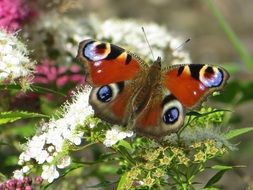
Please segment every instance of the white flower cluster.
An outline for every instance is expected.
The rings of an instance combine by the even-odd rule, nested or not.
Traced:
[[[164,62],[164,67],[173,64],[189,64],[191,61],[188,53],[184,52],[179,46],[183,43],[185,39],[178,39],[171,35],[165,27],[152,23],[143,23],[139,21],[129,20],[109,19],[103,22],[94,16],[87,17],[87,19],[83,19],[82,17],[77,17],[73,18],[61,15],[55,12],[51,12],[41,17],[36,26],[32,28],[33,32],[28,32],[33,35],[34,43],[32,48],[37,49],[41,47],[39,56],[46,57],[48,45],[43,42],[47,41],[48,36],[53,39],[54,44],[50,44],[50,48],[56,49],[61,55],[57,59],[61,64],[64,62],[70,63],[76,55],[77,48],[79,42],[85,39],[90,38],[97,40],[108,41],[123,47],[132,52],[149,61],[154,61],[143,33],[141,27],[144,27],[151,47],[154,53],[155,59],[160,56]],[[41,46],[41,44],[45,44],[45,46]]]
[[[110,147],[117,143],[119,141],[126,138],[126,137],[130,137],[134,135],[133,131],[125,130],[121,127],[117,125],[114,125],[111,129],[106,132],[106,136],[104,142],[103,142],[106,147]]]
[[[48,54],[52,49],[60,54],[60,56],[54,58],[55,61],[61,64],[64,63],[69,63],[67,64],[73,63],[73,59],[76,55],[79,42],[85,39],[90,38],[94,36],[93,24],[95,25],[96,21],[91,18],[83,19],[83,17],[78,18],[71,18],[70,16],[66,16],[54,11],[52,11],[45,14],[41,15],[34,27],[25,28],[26,35],[33,39],[30,44],[32,49],[36,49],[35,55],[38,60],[50,57]]]
[[[151,54],[143,32],[141,28],[142,27],[145,29],[146,35],[155,57],[155,59],[159,56],[166,62],[164,66],[175,64],[187,64],[191,63],[191,61],[188,53],[185,52],[180,49],[176,49],[184,42],[184,40],[176,38],[169,33],[167,29],[163,26],[158,25],[154,23],[142,23],[135,20],[129,20],[109,19],[97,27],[97,39],[110,39],[113,43],[121,45],[128,48],[132,52],[137,54],[141,57],[154,61],[154,59]]]
[[[37,164],[43,164],[41,177],[51,183],[54,179],[59,177],[59,173],[57,169],[62,169],[70,165],[71,161],[70,157],[67,155],[59,156],[64,150],[64,144],[66,141],[76,145],[80,145],[82,140],[83,132],[77,130],[77,126],[83,125],[87,117],[88,116],[93,114],[93,110],[89,104],[88,101],[90,90],[89,86],[75,94],[73,104],[67,103],[63,108],[63,114],[61,118],[57,119],[52,119],[47,123],[42,123],[40,134],[36,135],[26,144],[24,152],[20,154],[19,160],[19,164],[23,166],[22,170],[15,171],[14,177],[19,178],[22,172],[25,173],[29,171],[24,172],[23,170],[26,165],[29,166],[29,162],[31,159],[35,160]],[[57,156],[58,160],[54,160]]]
[[[34,66],[34,62],[31,61],[28,56],[28,51],[25,45],[21,42],[19,40],[15,35],[16,34],[11,34],[7,33],[3,30],[0,30],[0,83],[7,80],[11,82],[15,79],[22,77],[28,77],[30,74]]]

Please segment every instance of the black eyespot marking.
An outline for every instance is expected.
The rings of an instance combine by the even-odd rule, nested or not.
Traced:
[[[97,99],[101,101],[102,102],[107,102],[111,101],[113,94],[111,87],[107,85],[100,87],[99,90],[98,89],[96,96],[97,94]]]
[[[169,109],[164,113],[163,118],[163,120],[165,124],[173,124],[178,120],[179,116],[179,112],[178,108],[174,107],[173,107]]]
[[[95,47],[98,49],[106,49],[106,44],[104,43],[102,43],[98,45]]]
[[[128,65],[132,59],[132,56],[129,54],[127,54],[127,56],[125,64]]]
[[[192,77],[198,80],[199,80],[199,73],[201,69],[203,66],[203,65],[194,64],[190,64],[189,67],[191,74]]]
[[[164,107],[165,104],[171,101],[176,99],[176,97],[172,94],[168,95],[163,99],[161,106]]]
[[[119,82],[118,81],[117,86],[120,94],[123,90],[124,88],[124,82],[122,81],[123,82]]]
[[[109,60],[117,58],[121,53],[125,51],[124,49],[115,45],[111,44],[110,43],[111,49],[111,50],[107,57],[106,56],[106,60]]]
[[[182,67],[179,67],[177,76],[180,76],[182,73],[184,69],[184,66],[180,66]]]
[[[213,68],[210,66],[208,66],[205,71],[206,72],[210,74],[213,74],[214,72]]]

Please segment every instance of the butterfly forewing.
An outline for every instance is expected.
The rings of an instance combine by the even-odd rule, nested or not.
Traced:
[[[112,83],[124,81],[132,79],[142,71],[145,65],[139,58],[132,54],[127,52],[122,48],[115,45],[109,43],[96,41],[92,40],[85,40],[79,44],[79,48],[77,58],[81,60],[84,64],[88,74],[87,79],[90,84],[94,86],[99,86],[106,85]]]
[[[195,107],[212,92],[222,90],[225,84],[229,77],[229,75],[227,71],[220,67],[213,66],[201,64],[192,64],[188,65],[183,65],[173,66],[164,71],[163,72],[163,84],[186,108],[191,108]]]

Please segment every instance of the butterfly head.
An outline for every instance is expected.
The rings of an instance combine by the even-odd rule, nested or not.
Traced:
[[[155,61],[154,61],[153,65],[157,66],[157,67],[161,68],[161,57],[159,55]]]

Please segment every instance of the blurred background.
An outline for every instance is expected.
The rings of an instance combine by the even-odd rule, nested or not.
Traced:
[[[197,63],[221,65],[229,70],[231,77],[228,85],[221,97],[214,99],[224,109],[228,109],[232,110],[228,128],[253,127],[253,71],[249,64],[253,65],[252,58],[246,64],[241,55],[239,46],[234,44],[231,40],[228,33],[225,33],[214,13],[208,5],[208,1],[198,0],[183,0],[179,1],[165,0],[140,0],[136,1],[132,0],[53,0],[42,0],[32,1],[29,2],[35,11],[36,17],[43,17],[49,13],[56,12],[66,17],[75,18],[86,20],[90,15],[94,15],[103,21],[110,18],[133,19],[148,22],[153,22],[165,26],[173,35],[181,37],[181,39],[191,39],[191,41],[183,46],[190,54],[193,63]],[[253,189],[253,164],[252,160],[253,156],[253,134],[250,133],[234,140],[234,143],[238,144],[238,150],[231,153],[224,158],[217,160],[217,163],[222,163],[226,165],[245,165],[246,167],[233,170],[227,173],[219,183],[220,189]],[[212,2],[217,9],[221,11],[227,22],[232,28],[249,55],[253,55],[253,16],[252,12],[253,8],[253,4],[252,0],[246,0],[242,1],[234,0],[227,0],[219,1],[217,0]],[[33,23],[37,21],[32,21],[24,26],[26,29],[22,31],[31,49],[41,48],[35,47],[33,43],[29,44],[36,37],[29,35],[29,31],[33,30]],[[76,25],[74,29],[79,31],[82,26]],[[37,59],[39,51],[35,52],[33,56]],[[50,108],[43,108],[46,113]],[[205,179],[205,174],[198,180]],[[15,106],[20,105],[18,99]],[[82,83],[82,79],[79,80],[78,82]],[[5,160],[9,157],[5,155]],[[156,39],[159,41],[164,39]]]

